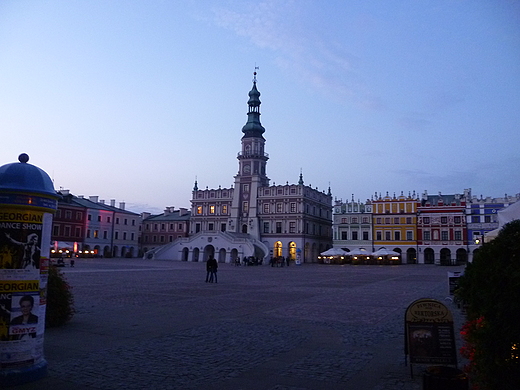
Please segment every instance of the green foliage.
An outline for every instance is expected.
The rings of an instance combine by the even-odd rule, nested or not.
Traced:
[[[467,307],[468,322],[461,333],[467,344],[462,349],[470,360],[470,374],[479,389],[493,390],[520,389],[520,226],[520,220],[516,220],[504,226],[496,239],[483,245],[475,255],[473,263],[469,264],[461,280],[457,294]]]
[[[49,275],[47,287],[47,304],[45,321],[46,327],[54,327],[62,325],[69,321],[73,316],[75,312],[74,307],[74,300],[71,288],[62,272],[57,267],[51,266],[49,269]]]

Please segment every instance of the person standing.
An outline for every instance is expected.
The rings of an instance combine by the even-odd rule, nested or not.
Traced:
[[[207,267],[209,268],[210,272],[209,282],[212,283],[214,279],[216,284],[217,283],[218,283],[217,279],[217,275],[218,263],[216,259],[212,256],[211,255],[207,262],[208,263]]]

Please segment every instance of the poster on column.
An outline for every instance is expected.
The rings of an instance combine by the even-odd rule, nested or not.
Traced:
[[[48,264],[42,258],[42,245],[48,248],[51,243],[45,243],[43,238],[50,234],[51,223],[44,212],[15,208],[7,208],[0,211],[0,368],[13,367],[20,367],[36,363],[43,358],[43,341],[45,310],[43,291],[40,281],[41,264]]]

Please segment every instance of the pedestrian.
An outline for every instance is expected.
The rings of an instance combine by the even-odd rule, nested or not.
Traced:
[[[70,261],[70,266],[73,267],[74,267],[75,261],[72,257]]]
[[[210,272],[209,282],[212,283],[214,279],[216,284],[217,282],[218,284],[217,275],[218,263],[214,257],[212,256],[211,255],[207,262],[208,263],[207,267],[209,268]]]
[[[290,257],[289,255],[286,259],[286,265],[289,266],[291,258]]]
[[[210,277],[212,273],[211,267],[212,267],[211,263],[210,261],[212,257],[211,257],[207,260],[206,265],[206,269],[207,273],[205,282],[208,283],[210,281]]]

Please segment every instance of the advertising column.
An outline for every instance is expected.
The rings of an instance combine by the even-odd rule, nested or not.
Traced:
[[[53,214],[57,208],[57,195],[47,174],[35,166],[27,164],[28,155],[21,155],[18,163],[8,164],[0,167],[0,387],[15,385],[38,379],[46,375],[47,364],[44,358],[43,345],[45,326],[46,294],[48,275],[51,234]]]

